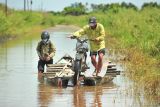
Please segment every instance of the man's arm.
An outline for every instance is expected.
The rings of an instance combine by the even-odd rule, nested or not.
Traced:
[[[100,36],[96,38],[99,42],[100,41],[104,40],[105,35],[105,31],[103,25],[100,24],[99,28],[100,26]]]
[[[40,51],[41,51],[40,48],[40,42],[39,42],[36,49],[37,53],[39,57],[42,57]]]
[[[52,46],[50,48],[52,49],[50,50],[51,52],[49,56],[52,58],[55,56],[56,49],[54,45],[52,44],[54,43],[49,44]]]
[[[81,37],[81,36],[86,34],[87,26],[88,25],[85,26],[81,29],[73,33],[73,35],[77,37]]]

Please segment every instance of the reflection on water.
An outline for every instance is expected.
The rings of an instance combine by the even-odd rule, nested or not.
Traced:
[[[54,87],[46,82],[47,83],[39,83],[38,88],[38,92],[37,90],[38,95],[39,105],[41,107],[48,106],[52,107],[56,106],[64,106],[65,104],[65,107],[103,107],[108,106],[106,105],[113,103],[111,102],[105,102],[107,101],[107,97],[108,95],[106,94],[107,90],[109,90],[111,91],[112,89],[117,87],[114,83],[110,83],[104,86],[89,86],[91,87],[85,86],[61,88],[58,88]]]
[[[82,86],[62,88],[58,88],[54,87],[50,84],[47,83],[47,82],[39,84],[37,93],[38,95],[38,102],[40,107],[48,106],[51,107],[58,106],[73,107],[158,107],[158,105],[156,105],[149,103],[145,102],[143,96],[139,96],[133,92],[135,90],[130,90],[128,86],[129,82],[126,84],[126,79],[123,77],[120,76],[117,78],[112,82],[104,85],[96,86]],[[122,85],[117,85],[120,83]]]
[[[37,90],[38,94],[38,98],[39,102],[38,100],[40,107],[44,106],[48,106],[51,101],[53,98],[53,92],[55,91],[52,90],[52,86],[48,85],[40,84],[38,84],[38,92]]]
[[[153,103],[147,103],[143,95],[137,95],[134,90],[130,86],[131,82],[123,76],[119,76],[114,79],[112,83],[105,84],[101,86],[89,86],[91,87],[85,86],[75,87],[59,88],[55,87],[47,82],[46,80],[39,82],[37,79],[37,63],[38,59],[36,51],[35,52],[36,48],[39,38],[37,39],[25,39],[17,41],[11,41],[0,45],[0,106],[3,107],[63,107],[61,106],[70,107],[152,107],[157,107],[160,105]],[[68,53],[74,57],[75,53],[74,49],[76,41],[65,38],[66,35],[63,35],[67,32],[52,32],[51,39],[54,43],[57,49],[56,54],[54,61],[55,62],[60,58],[66,53]]]

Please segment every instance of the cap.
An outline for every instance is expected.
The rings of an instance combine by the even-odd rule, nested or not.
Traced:
[[[89,26],[92,27],[96,26],[97,22],[96,21],[96,17],[93,17],[89,18]]]
[[[92,17],[90,18],[89,19],[89,23],[96,23],[96,17]]]

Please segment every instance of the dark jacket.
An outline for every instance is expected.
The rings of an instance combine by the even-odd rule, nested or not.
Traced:
[[[45,44],[41,41],[40,41],[37,46],[36,51],[37,49],[37,53],[39,57],[45,57],[49,55],[52,59],[55,55],[56,49],[52,42],[50,41],[46,44]]]

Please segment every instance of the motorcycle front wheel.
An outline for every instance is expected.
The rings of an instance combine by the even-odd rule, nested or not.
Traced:
[[[80,60],[76,60],[74,63],[74,71],[75,73],[73,77],[73,81],[74,85],[78,85],[77,84],[79,77],[81,69],[81,61]]]

